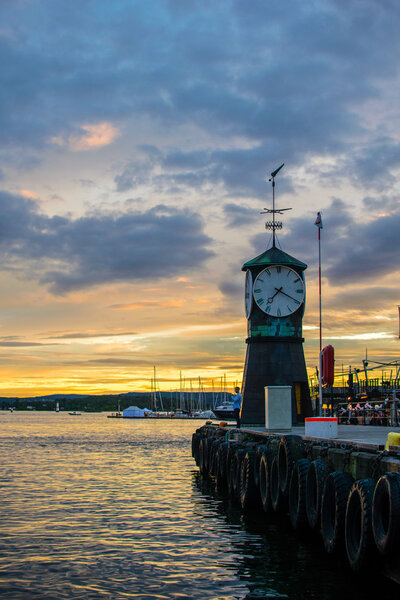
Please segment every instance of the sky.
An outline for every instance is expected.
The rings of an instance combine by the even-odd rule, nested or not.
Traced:
[[[281,248],[306,263],[305,357],[311,375],[316,368],[319,345],[317,210],[322,212],[322,298],[323,344],[334,345],[337,372],[361,365],[367,350],[369,359],[384,362],[400,358],[398,330],[400,226],[400,104],[400,12],[397,0],[287,0],[284,4],[267,0],[151,0],[3,0],[0,5],[0,396],[29,396],[54,393],[114,393],[149,389],[155,366],[161,389],[177,389],[184,378],[186,386],[216,387],[241,381],[246,347],[243,263],[265,250],[272,243],[261,211],[272,204],[268,175],[283,162],[276,184],[276,206],[293,208],[283,216],[284,227],[277,237]]]

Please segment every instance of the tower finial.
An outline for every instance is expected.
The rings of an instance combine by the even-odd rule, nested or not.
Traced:
[[[272,221],[267,221],[265,225],[266,229],[272,230],[273,234],[273,246],[275,249],[275,233],[277,229],[282,229],[282,222],[275,220],[275,214],[283,214],[283,211],[291,210],[291,208],[275,209],[275,177],[278,173],[283,167],[285,163],[282,163],[277,169],[272,172],[269,181],[272,182],[272,190],[273,206],[272,210],[264,208],[264,210],[259,214],[272,214]]]

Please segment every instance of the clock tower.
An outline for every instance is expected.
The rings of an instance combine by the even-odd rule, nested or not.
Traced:
[[[308,266],[275,246],[275,231],[283,226],[275,220],[275,215],[289,209],[275,209],[274,188],[274,177],[283,165],[271,174],[273,190],[273,209],[265,211],[272,214],[273,220],[265,226],[272,230],[273,238],[272,247],[243,265],[242,270],[246,272],[245,295],[246,316],[248,321],[247,347],[242,388],[243,397],[241,419],[243,425],[265,425],[265,386],[292,386],[292,423],[303,421],[305,417],[311,416],[311,401],[304,355],[302,331],[302,320],[304,312],[305,294],[304,271]]]

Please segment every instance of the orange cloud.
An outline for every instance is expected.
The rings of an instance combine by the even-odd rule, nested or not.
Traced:
[[[33,199],[39,199],[39,195],[32,191],[23,189],[24,190],[20,190],[20,195],[26,198]]]
[[[152,307],[161,308],[159,307],[166,308],[179,308],[184,304],[184,300],[168,300],[170,301],[160,302],[146,301],[130,304],[116,304],[109,307],[114,310],[135,310],[145,308],[154,308]]]
[[[54,143],[61,146],[68,146],[73,151],[85,151],[109,145],[120,135],[120,130],[108,122],[104,121],[96,124],[84,124],[80,126],[81,133],[78,135],[73,135],[66,139],[61,136],[55,136],[50,140]]]
[[[106,146],[112,143],[120,134],[120,130],[107,122],[101,122],[101,123],[90,125],[82,125],[80,128],[86,132],[82,135],[71,139],[72,149],[77,151],[88,150],[94,148]]]

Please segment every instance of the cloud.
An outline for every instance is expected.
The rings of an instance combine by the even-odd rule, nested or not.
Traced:
[[[176,299],[171,299],[173,300],[156,302],[150,301],[142,301],[130,304],[119,304],[111,305],[109,308],[113,310],[135,310],[145,308],[180,308],[184,304],[184,300]]]
[[[68,146],[71,150],[76,152],[81,151],[87,151],[106,146],[112,143],[120,134],[120,130],[110,123],[104,122],[100,122],[102,123],[81,125],[79,129],[79,133],[72,134],[66,139],[61,136],[56,136],[52,137],[51,142],[60,146]]]
[[[0,346],[3,347],[31,347],[48,345],[50,344],[45,343],[31,342],[25,341],[27,342],[9,341],[0,341]]]
[[[118,192],[124,192],[133,189],[150,181],[153,170],[158,164],[161,153],[158,149],[152,146],[143,146],[139,148],[139,157],[133,162],[128,162],[121,173],[115,176],[114,181]]]
[[[197,3],[188,10],[181,1],[161,0],[151,10],[146,2],[85,2],[85,11],[73,3],[38,0],[34,3],[3,3],[0,12],[4,34],[0,39],[3,84],[0,95],[0,137],[4,163],[22,164],[34,150],[36,160],[53,139],[77,152],[101,147],[114,141],[119,133],[113,123],[147,123],[168,137],[165,174],[180,184],[201,186],[202,181],[223,182],[229,191],[258,193],[254,186],[267,166],[281,162],[302,166],[310,157],[331,155],[341,165],[342,177],[356,178],[356,185],[365,186],[374,174],[373,159],[380,153],[383,168],[388,163],[391,173],[398,164],[398,145],[382,128],[383,115],[378,124],[369,122],[368,102],[381,102],[396,79],[400,16],[393,2],[348,2],[345,12],[337,0],[309,4],[288,0],[282,8],[257,0],[250,5],[236,0],[219,4]],[[183,137],[208,140],[208,156],[186,148],[174,149],[174,132],[183,132],[187,126],[191,130]],[[117,189],[124,192],[141,182],[133,159],[116,178]],[[347,169],[349,162],[341,162],[343,155],[354,156],[354,170]]]
[[[204,190],[210,187],[215,188],[221,186],[225,189],[225,193],[232,197],[260,198],[265,197],[267,186],[265,179],[267,172],[266,165],[271,154],[271,148],[269,144],[257,144],[250,148],[243,148],[224,150],[213,150],[205,149],[200,151],[162,149],[151,146],[138,148],[139,156],[137,160],[127,163],[122,171],[114,179],[117,191],[124,192],[144,184],[150,184],[157,190],[168,193],[173,194],[178,190]],[[280,189],[281,193],[287,192],[293,189],[290,176],[286,173],[280,181]]]
[[[235,299],[239,299],[240,297],[244,295],[244,286],[234,280],[224,281],[220,282],[219,287],[220,290],[225,296],[232,297]]]
[[[326,270],[326,275],[332,282],[373,281],[382,276],[399,271],[398,258],[400,250],[400,238],[398,234],[400,226],[400,210],[387,216],[377,217],[366,223],[359,223],[354,219],[350,218],[342,234],[336,241],[336,251],[328,263]],[[328,245],[333,246],[332,239]]]
[[[369,285],[365,287],[357,287],[357,289],[343,291],[332,295],[324,301],[325,308],[348,310],[356,310],[359,316],[362,311],[375,313],[379,305],[381,312],[387,307],[393,310],[393,306],[400,302],[400,294],[397,286],[395,287]],[[368,325],[372,325],[370,319]]]
[[[80,339],[103,338],[120,337],[136,335],[136,332],[127,331],[129,332],[120,332],[116,333],[104,332],[74,332],[56,335],[51,335],[49,339]]]
[[[228,226],[234,228],[239,227],[256,222],[259,218],[260,211],[257,212],[255,209],[250,207],[246,205],[241,205],[233,203],[228,203],[223,206],[223,210],[224,214],[228,221]]]
[[[35,199],[33,200],[38,200],[39,198],[38,194],[30,190],[23,190],[25,189],[19,191],[20,195],[26,198]]]
[[[0,225],[0,255],[3,268],[13,268],[27,276],[35,276],[55,294],[64,294],[70,291],[113,282],[144,280],[152,281],[159,278],[183,275],[186,270],[200,268],[214,253],[208,248],[212,240],[203,233],[203,223],[199,215],[186,210],[179,210],[160,205],[146,211],[135,211],[113,214],[89,214],[78,219],[56,216],[49,217],[41,213],[33,200],[0,191],[0,208],[3,216]]]
[[[395,337],[393,333],[389,332],[372,332],[370,333],[355,334],[336,336],[330,336],[326,339],[333,340],[365,340],[392,339]]]
[[[323,228],[321,236],[322,258],[322,274],[333,286],[354,284],[354,286],[366,285],[367,282],[376,282],[378,278],[400,272],[398,261],[400,250],[400,237],[398,233],[400,226],[400,210],[398,201],[393,197],[381,197],[377,203],[375,213],[364,215],[339,198],[333,198],[330,204],[322,212]],[[281,243],[283,251],[299,258],[310,266],[306,274],[306,278],[315,275],[318,263],[317,229],[314,224],[316,213],[310,213],[292,222],[278,237],[278,247]],[[251,239],[255,256],[265,250],[267,241],[265,234],[258,234]],[[360,302],[363,303],[364,291],[360,290]],[[378,289],[375,284],[371,291],[373,295]],[[375,204],[370,196],[367,203]],[[387,292],[392,298],[396,291]]]
[[[356,143],[352,144],[352,152],[346,154],[337,160],[333,168],[327,169],[324,173],[323,177],[329,180],[333,183],[337,182],[339,172],[342,179],[344,177],[356,187],[381,191],[393,188],[398,178],[398,172],[400,168],[400,144],[395,137],[386,136],[386,137],[377,136],[372,138],[370,136],[367,143],[360,144]]]
[[[80,184],[83,188],[91,188],[96,186],[95,182],[93,180],[89,179],[82,178],[78,180]]]

